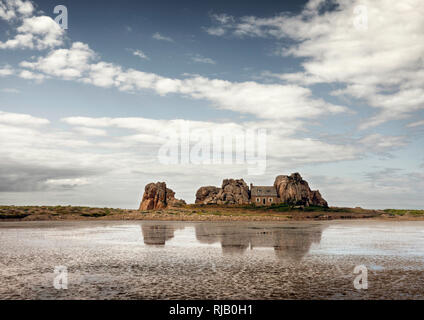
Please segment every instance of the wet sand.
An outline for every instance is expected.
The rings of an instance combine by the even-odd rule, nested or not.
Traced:
[[[147,221],[92,221],[0,222],[0,299],[424,299],[424,221],[382,221],[358,220],[353,221],[251,222],[169,222]],[[356,276],[353,272],[356,265],[365,265],[368,270],[368,289],[357,290],[352,283]],[[54,289],[53,282],[55,277],[54,270],[55,266],[66,266],[68,271],[68,289]]]

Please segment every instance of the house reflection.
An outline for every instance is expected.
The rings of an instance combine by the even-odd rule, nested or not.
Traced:
[[[262,248],[273,248],[277,258],[284,260],[289,260],[300,261],[309,251],[313,243],[320,243],[322,233],[326,226],[322,224],[314,224],[258,225],[242,223],[238,225],[233,224],[213,223],[194,223],[195,238],[201,243],[206,244],[220,243],[224,255],[240,255],[245,253],[247,249]],[[164,246],[166,242],[174,237],[174,232],[179,229],[183,229],[188,226],[193,227],[192,223],[163,223],[143,222],[141,227],[145,245]]]
[[[309,251],[313,243],[319,243],[325,226],[320,224],[289,226],[283,226],[255,227],[247,225],[241,225],[236,228],[231,226],[208,224],[199,224],[195,226],[196,237],[199,242],[204,243],[209,243],[220,242],[222,247],[223,254],[243,254],[248,248],[252,249],[257,248],[274,248],[275,253],[277,258],[284,260],[290,259],[291,260],[300,261]]]

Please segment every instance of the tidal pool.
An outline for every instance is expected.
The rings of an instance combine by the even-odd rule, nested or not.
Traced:
[[[0,222],[0,299],[424,299],[424,221],[374,221],[358,220],[353,221],[305,222],[166,222],[146,221]],[[361,276],[360,284],[364,285],[364,271],[367,276],[367,289],[355,287],[354,278]],[[361,271],[353,272],[358,265]]]

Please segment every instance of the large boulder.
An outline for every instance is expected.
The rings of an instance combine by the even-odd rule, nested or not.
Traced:
[[[145,190],[139,210],[156,210],[163,209],[167,207],[175,206],[179,206],[185,204],[184,200],[175,199],[175,192],[167,187],[165,182],[159,182],[155,183],[150,183],[145,186]]]
[[[249,204],[250,195],[249,188],[243,179],[225,179],[223,181],[221,189],[217,196],[218,199],[217,204]]]
[[[283,203],[294,205],[315,206],[319,206],[328,207],[327,203],[322,197],[319,191],[312,191],[309,187],[308,183],[303,179],[299,173],[294,173],[289,176],[283,175],[277,176],[274,183],[277,193]]]
[[[198,189],[196,193],[196,198],[195,203],[198,204],[217,204],[217,196],[221,189],[214,186],[206,186]]]
[[[314,190],[316,191],[312,191],[312,197],[311,204],[317,206],[328,207],[328,203],[327,202],[322,196],[319,191],[320,190]]]
[[[196,204],[248,204],[250,199],[249,188],[243,179],[224,179],[222,185],[222,187],[220,188],[212,186],[200,187],[196,193]]]

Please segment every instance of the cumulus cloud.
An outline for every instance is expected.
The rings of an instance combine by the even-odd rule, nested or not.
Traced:
[[[59,49],[51,51],[47,56],[39,58],[35,61],[24,61],[19,66],[43,73],[47,76],[55,76],[68,80],[72,79],[102,87],[115,87],[123,91],[130,91],[150,89],[161,95],[176,93],[196,99],[208,100],[217,108],[253,115],[265,119],[283,119],[312,118],[324,115],[335,114],[348,111],[345,107],[328,103],[321,99],[314,98],[311,91],[307,88],[296,85],[263,84],[255,82],[232,82],[218,79],[214,79],[198,76],[182,79],[167,78],[153,73],[148,73],[132,69],[125,70],[118,65],[97,60],[97,55],[90,49],[88,45],[80,42],[74,42],[70,49]]]
[[[24,79],[31,80],[41,81],[45,79],[47,77],[44,75],[39,73],[35,73],[27,70],[22,70],[18,75],[19,77]]]
[[[289,82],[309,85],[315,83],[332,83],[341,84],[345,87],[333,93],[339,95],[347,95],[353,98],[363,100],[370,106],[380,111],[361,125],[362,130],[388,121],[405,117],[424,107],[424,62],[423,58],[424,52],[424,3],[420,0],[411,0],[394,3],[389,0],[335,0],[330,11],[325,0],[310,0],[299,15],[282,14],[272,17],[245,16],[238,19],[216,19],[218,27],[235,36],[242,37],[266,37],[281,40],[289,38],[295,41],[293,45],[286,45],[279,53],[284,56],[290,55],[305,59],[302,63],[303,71],[292,74],[280,74],[279,78]]]
[[[223,177],[237,176],[248,177],[247,170],[250,164],[244,163],[238,164],[234,161],[230,164],[202,165],[190,164],[167,165],[160,162],[158,158],[159,149],[170,140],[166,132],[182,134],[183,130],[188,130],[191,137],[191,148],[202,139],[210,139],[214,131],[230,137],[246,134],[247,130],[266,129],[266,155],[267,161],[266,172],[259,178],[265,181],[272,181],[276,173],[285,172],[304,165],[359,159],[366,153],[376,153],[394,148],[403,144],[394,138],[384,141],[384,137],[366,137],[346,143],[333,143],[315,138],[300,137],[297,133],[303,125],[300,121],[282,122],[273,120],[237,122],[192,121],[181,119],[168,120],[137,117],[68,117],[61,119],[62,125],[58,126],[46,119],[23,114],[0,112],[0,147],[2,151],[0,158],[0,191],[4,193],[28,191],[57,191],[73,189],[78,201],[90,195],[89,203],[101,204],[106,202],[104,194],[98,188],[105,188],[104,192],[110,192],[107,199],[119,204],[118,198],[126,200],[124,207],[133,202],[136,207],[142,187],[155,176],[171,181],[175,187],[186,200],[192,201],[198,185],[186,176],[193,176],[203,184],[219,184]]]
[[[173,93],[197,99],[209,101],[216,108],[252,115],[264,119],[283,119],[312,118],[330,115],[348,111],[345,107],[333,104],[314,97],[309,89],[295,84],[282,85],[276,84],[264,84],[252,81],[246,82],[234,82],[197,76],[182,79],[170,78],[133,69],[125,69],[116,64],[103,61],[99,61],[99,57],[87,44],[80,42],[73,42],[70,48],[53,49],[44,56],[21,62],[18,77],[40,81],[46,78],[56,77],[66,80],[74,80],[106,88],[115,87],[122,91],[152,90],[160,95]],[[18,34],[14,39],[6,41],[3,45],[11,48],[24,47],[41,49],[54,47],[63,43],[63,31],[51,18],[44,16],[24,17],[22,24],[18,29]],[[221,24],[233,22],[233,18],[226,15],[215,15],[214,19]],[[212,59],[197,55],[192,57],[194,62],[214,64]],[[152,36],[158,40],[172,41],[173,40],[156,33]],[[140,50],[132,52],[137,56],[146,58],[144,53]],[[11,70],[3,69],[2,74],[9,74]]]
[[[90,67],[89,61],[95,58],[95,54],[87,45],[80,42],[74,42],[70,49],[60,49],[54,50],[48,53],[47,56],[38,58],[37,60],[32,62],[28,61],[21,62],[20,66],[24,68],[34,69],[49,75],[66,79],[74,79],[81,78],[84,72],[89,71]]]
[[[34,6],[33,5],[30,1],[14,0],[1,0],[0,3],[0,18],[7,21],[18,18],[19,17],[23,17],[28,16],[32,14],[34,10]]]
[[[123,136],[118,145],[131,148],[140,143],[152,145],[160,145],[167,141],[161,133],[171,130],[175,132],[181,132],[182,127],[197,132],[202,132],[208,136],[214,130],[225,132],[232,136],[238,133],[243,134],[249,129],[255,130],[262,129],[267,129],[268,158],[280,165],[290,165],[310,163],[320,163],[336,161],[357,159],[368,153],[379,153],[388,152],[404,146],[406,142],[406,138],[402,136],[391,136],[387,137],[379,134],[375,134],[356,139],[352,139],[347,143],[332,143],[315,138],[301,138],[296,135],[303,123],[290,123],[274,121],[250,121],[241,123],[227,122],[190,121],[181,119],[167,120],[160,120],[136,117],[126,118],[114,118],[68,117],[61,120],[65,123],[74,127],[103,128],[116,128],[136,131],[134,133]]]
[[[13,113],[0,111],[0,124],[16,125],[21,126],[21,125],[28,126],[35,126],[46,125],[50,123],[50,121],[46,119],[42,118],[34,117],[30,115],[26,114]]]
[[[0,67],[0,77],[6,76],[10,76],[10,75],[14,74],[14,70],[11,66],[7,65]]]
[[[172,78],[149,72],[127,68],[105,61],[85,43],[77,42],[63,48],[64,33],[50,17],[34,17],[29,6],[13,5],[13,9],[7,9],[5,3],[27,3],[22,1],[0,1],[0,18],[18,23],[17,34],[0,44],[5,49],[50,49],[45,53],[20,63],[20,69],[7,65],[0,68],[0,76],[16,75],[25,79],[41,81],[48,78],[77,81],[105,88],[113,88],[127,92],[149,90],[160,95],[174,94],[207,102],[215,108],[254,116],[254,121],[236,122],[190,121],[182,119],[112,118],[66,117],[58,130],[48,120],[28,115],[0,112],[0,191],[9,192],[40,190],[84,190],[79,196],[91,197],[95,189],[99,204],[111,199],[130,197],[130,191],[136,206],[138,193],[154,175],[170,179],[187,200],[191,201],[197,186],[186,176],[191,175],[204,184],[219,184],[222,177],[246,176],[246,165],[212,166],[165,166],[157,161],[158,148],[167,140],[161,134],[169,129],[178,130],[188,126],[200,136],[216,129],[226,132],[244,132],[248,129],[267,129],[267,171],[260,179],[272,182],[276,173],[287,173],[293,168],[305,165],[360,159],[369,154],[386,154],[406,145],[408,139],[404,136],[387,136],[375,133],[348,139],[344,142],[332,141],[326,137],[316,136],[305,129],[316,123],[312,119],[328,117],[350,111],[345,107],[316,97],[308,86],[319,83],[336,84],[337,89],[331,93],[335,96],[347,96],[363,100],[380,112],[363,124],[363,129],[389,120],[403,118],[423,107],[422,23],[416,18],[422,11],[422,5],[414,0],[395,4],[383,0],[354,2],[338,0],[336,8],[328,11],[324,1],[317,0],[309,1],[300,15],[281,15],[266,18],[250,17],[237,18],[224,14],[211,15],[216,24],[206,30],[210,35],[220,36],[228,34],[238,37],[265,37],[274,39],[278,42],[287,38],[294,40],[291,45],[279,49],[277,54],[301,58],[302,72],[283,74],[266,72],[263,77],[273,77],[278,83],[250,81],[230,81],[194,75],[181,78]],[[360,3],[368,9],[368,29],[354,29],[355,7]],[[353,188],[348,179],[343,181],[359,195],[364,190],[370,193],[370,181],[356,183]],[[213,64],[213,59],[195,55],[192,61]],[[341,190],[341,186],[326,185],[318,183],[335,194]],[[153,39],[174,42],[171,38],[155,33]],[[145,60],[146,55],[140,50],[133,50],[133,54]],[[422,121],[414,121],[409,127],[422,126]],[[99,191],[102,186],[109,196]],[[391,172],[392,176],[406,178]]]
[[[63,44],[64,32],[62,28],[51,18],[47,16],[35,16],[23,19],[22,25],[17,28],[17,33],[14,38],[9,39],[4,42],[0,42],[0,49],[33,49],[42,50],[58,46]]]
[[[0,161],[1,165],[0,170],[0,192],[25,192],[44,191],[50,189],[59,190],[65,188],[67,189],[76,187],[83,184],[77,182],[80,181],[87,181],[86,178],[78,178],[81,176],[86,176],[93,175],[93,171],[77,169],[69,167],[65,168],[51,167],[47,165],[39,164],[28,164],[24,162],[20,162],[16,159],[5,159],[4,157],[0,157]]]

